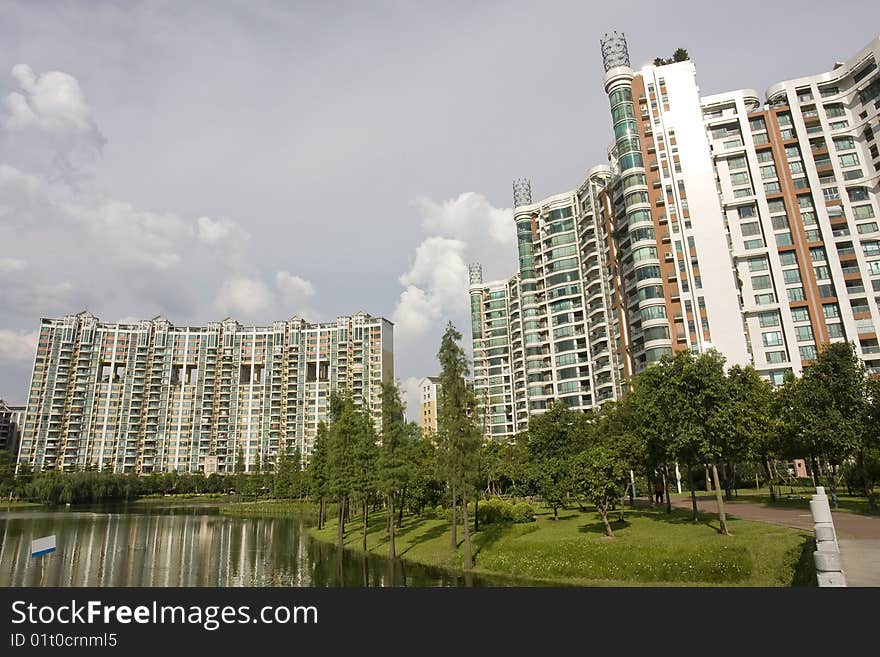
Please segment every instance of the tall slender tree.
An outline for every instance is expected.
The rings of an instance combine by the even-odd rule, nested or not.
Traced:
[[[473,494],[477,476],[475,465],[480,443],[480,435],[472,412],[476,407],[476,401],[472,390],[467,387],[466,380],[469,370],[466,354],[459,344],[462,337],[450,321],[442,338],[437,356],[441,366],[438,420],[438,433],[442,450],[442,464],[452,495],[453,504],[452,531],[452,540],[456,541],[456,497],[460,494],[463,519],[464,541],[463,565],[467,569],[472,568],[473,564],[467,506],[468,500]]]
[[[382,412],[382,442],[379,457],[380,485],[385,495],[388,508],[389,556],[392,560],[396,558],[395,527],[394,517],[395,505],[400,492],[406,483],[408,467],[404,421],[404,406],[397,386],[393,381],[382,382],[381,394]]]

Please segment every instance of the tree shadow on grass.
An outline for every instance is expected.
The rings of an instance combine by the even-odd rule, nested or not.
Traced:
[[[440,524],[426,531],[420,535],[413,537],[409,546],[403,550],[398,552],[398,556],[405,554],[417,545],[438,538],[446,533],[447,527],[445,524]]]
[[[599,520],[595,522],[582,525],[577,528],[580,533],[588,533],[605,536],[605,529],[604,524]],[[631,526],[631,523],[625,519],[622,521],[618,518],[613,520],[609,518],[609,522],[613,531],[625,529]]]

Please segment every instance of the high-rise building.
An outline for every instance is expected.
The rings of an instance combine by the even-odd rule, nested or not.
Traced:
[[[14,455],[16,454],[21,433],[24,423],[24,413],[26,407],[20,406],[11,406],[0,398],[0,450],[8,450]]]
[[[439,377],[430,376],[422,379],[420,383],[420,426],[424,436],[438,433],[438,412],[439,392],[440,388]]]
[[[132,324],[104,323],[86,312],[57,319],[42,320],[18,462],[30,464],[35,470],[56,469],[68,471],[94,467],[121,472],[249,472],[270,468],[285,449],[299,449],[305,461],[309,457],[319,421],[326,420],[331,392],[347,392],[370,412],[377,429],[381,429],[381,382],[393,380],[393,325],[388,321],[362,312],[327,323],[309,323],[298,317],[261,327],[245,327],[231,319],[196,327],[176,327],[162,316]]]
[[[880,94],[880,38],[825,74],[777,83],[768,89],[764,105],[752,89],[700,97],[693,62],[685,61],[632,71],[624,35],[615,33],[601,39],[605,92],[609,99],[614,140],[608,154],[609,166],[594,167],[576,189],[532,203],[529,181],[514,182],[514,216],[520,271],[510,280],[486,285],[470,282],[476,388],[491,390],[486,436],[510,435],[500,429],[500,399],[514,398],[516,430],[555,400],[583,410],[624,394],[629,378],[662,357],[684,348],[698,353],[714,347],[732,364],[750,364],[777,384],[787,370],[799,373],[823,342],[851,340],[869,369],[879,371],[880,234],[877,223],[880,173],[878,146]],[[512,372],[509,382],[498,368],[508,362]],[[503,307],[509,321],[502,327],[498,322]],[[516,313],[509,305],[508,299],[517,299]]]

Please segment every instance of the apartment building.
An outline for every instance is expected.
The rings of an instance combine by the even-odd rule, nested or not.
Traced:
[[[89,467],[110,468],[116,472],[251,472],[271,468],[279,454],[290,447],[299,449],[305,462],[309,457],[319,421],[327,419],[330,393],[344,390],[369,411],[377,427],[381,429],[381,382],[393,380],[393,325],[388,321],[362,312],[327,323],[310,323],[298,317],[261,327],[246,327],[229,318],[197,327],[176,327],[162,316],[130,324],[103,323],[87,312],[58,319],[42,319],[18,461],[39,469],[77,470]]]
[[[17,452],[20,435],[24,422],[24,413],[26,407],[9,405],[4,400],[0,399],[0,450],[9,450],[14,456]]]
[[[436,434],[438,430],[438,407],[440,386],[439,377],[430,376],[422,379],[420,383],[420,426],[424,436]]]
[[[630,377],[674,351],[718,349],[730,364],[753,364],[761,374],[778,384],[786,371],[801,372],[823,342],[851,340],[869,369],[880,371],[877,330],[880,325],[880,235],[877,222],[880,167],[877,139],[880,102],[880,38],[823,74],[776,83],[767,90],[763,104],[755,91],[747,89],[701,97],[692,61],[631,69],[625,36],[615,33],[601,39],[605,93],[609,100],[613,134],[607,165],[595,166],[575,189],[532,203],[529,181],[514,182],[514,217],[520,269],[514,278],[489,284],[470,282],[476,388],[491,390],[486,436],[508,436],[525,427],[530,414],[543,412],[555,400],[583,410],[623,395]],[[514,422],[501,427],[501,400],[514,399]],[[510,380],[503,378],[505,364],[511,368]],[[500,324],[502,305],[508,322]]]

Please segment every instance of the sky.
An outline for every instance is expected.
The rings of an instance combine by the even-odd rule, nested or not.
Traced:
[[[511,182],[528,176],[536,199],[573,188],[594,164],[606,163],[611,132],[598,41],[606,31],[625,32],[634,69],[684,46],[694,62],[702,95],[742,88],[763,91],[776,81],[827,71],[879,35],[880,4],[873,2],[785,4],[747,1],[722,6],[673,1],[640,3],[531,2],[20,2],[0,0],[0,397],[14,404],[25,403],[40,319],[88,310],[105,322],[165,316],[176,325],[200,325],[230,316],[244,324],[262,325],[296,315],[322,322],[362,310],[395,322],[395,371],[415,416],[417,380],[438,371],[436,352],[446,323],[452,320],[470,349],[466,264],[482,262],[485,281],[507,277],[516,269]]]

